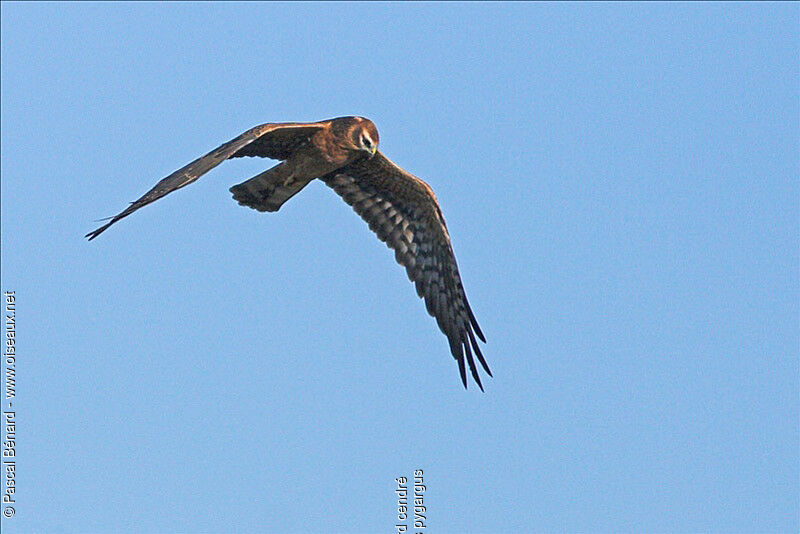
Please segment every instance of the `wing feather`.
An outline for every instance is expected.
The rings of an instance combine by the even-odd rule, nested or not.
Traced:
[[[195,181],[200,177],[227,159],[234,157],[257,156],[275,159],[286,159],[295,150],[309,141],[311,135],[320,129],[326,127],[329,121],[316,123],[269,123],[254,127],[169,175],[157,183],[153,188],[140,198],[132,203],[124,210],[115,216],[111,217],[109,222],[85,236],[91,241],[113,224],[144,206]]]
[[[325,183],[336,191],[368,224],[377,237],[395,251],[395,260],[405,268],[409,279],[414,283],[418,295],[424,299],[428,313],[435,318],[440,329],[448,339],[452,355],[456,359],[463,384],[467,386],[466,365],[479,388],[483,390],[474,357],[491,377],[491,372],[480,350],[475,336],[486,342],[470,307],[461,280],[444,219],[434,194],[426,183],[400,168],[379,152],[372,157],[360,159],[321,178]]]

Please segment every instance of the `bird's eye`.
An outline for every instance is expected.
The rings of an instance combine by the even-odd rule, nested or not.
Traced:
[[[371,147],[371,144],[368,138],[364,137],[363,136],[361,140],[363,145],[367,147]]]

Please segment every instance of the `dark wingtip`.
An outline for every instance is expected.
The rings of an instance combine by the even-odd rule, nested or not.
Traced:
[[[464,300],[466,305],[466,309],[469,316],[470,322],[475,332],[482,342],[486,343],[486,339],[482,331],[479,326],[477,321],[467,299],[464,293]]]
[[[472,331],[468,329],[469,338],[474,351],[478,358],[484,369],[490,377],[493,377],[492,373],[488,365],[483,356],[479,346]]]
[[[85,235],[86,238],[90,241],[97,237],[99,235],[107,229],[110,225],[110,223],[109,223]]]
[[[486,339],[477,322],[477,321],[472,313],[471,309],[468,309],[469,314],[470,318],[470,322],[474,330],[478,337],[482,342],[486,343]]]
[[[486,343],[486,339],[483,333],[477,323],[477,321],[473,322],[473,326],[475,330],[475,332],[482,342]]]
[[[471,374],[473,378],[483,393],[484,390],[476,367],[474,361],[472,351],[471,351],[469,342],[464,341],[464,345],[467,358]]]
[[[467,328],[466,330],[469,335],[468,339],[462,339],[462,341],[457,341],[455,337],[448,336],[452,355],[457,362],[462,383],[467,390],[468,384],[466,374],[466,364],[469,365],[470,372],[476,383],[482,392],[485,392],[474,360],[472,348],[486,371],[491,378],[492,374],[479,348],[471,329]]]
[[[466,377],[466,372],[464,360],[463,356],[459,358],[457,358],[457,359],[460,375],[463,385],[465,389],[469,389],[468,388]]]
[[[137,202],[132,202],[129,207],[117,215],[101,219],[99,220],[106,220],[110,222],[85,235],[90,241],[92,240],[102,233],[112,225],[131,214],[143,205],[148,203],[137,205]]]

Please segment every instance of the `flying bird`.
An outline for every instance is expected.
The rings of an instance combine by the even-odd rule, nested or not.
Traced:
[[[457,362],[462,382],[467,388],[465,361],[477,385],[483,390],[474,356],[491,377],[491,373],[475,337],[486,341],[467,300],[442,212],[433,192],[425,182],[402,169],[378,151],[379,135],[373,122],[363,117],[341,117],[313,123],[269,123],[254,127],[159,181],[152,189],[102,226],[86,235],[91,241],[115,223],[144,206],[191,183],[227,159],[254,156],[280,160],[279,164],[231,188],[234,199],[240,204],[260,211],[274,212],[317,177],[330,187],[366,221],[373,232],[395,252],[396,261],[404,267],[420,298],[424,298],[427,310],[447,337],[452,355]]]

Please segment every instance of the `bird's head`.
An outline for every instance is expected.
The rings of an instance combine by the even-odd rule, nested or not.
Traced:
[[[377,129],[370,119],[365,119],[360,117],[356,117],[351,132],[350,140],[356,150],[367,152],[371,158],[377,151],[379,141],[379,137]]]

